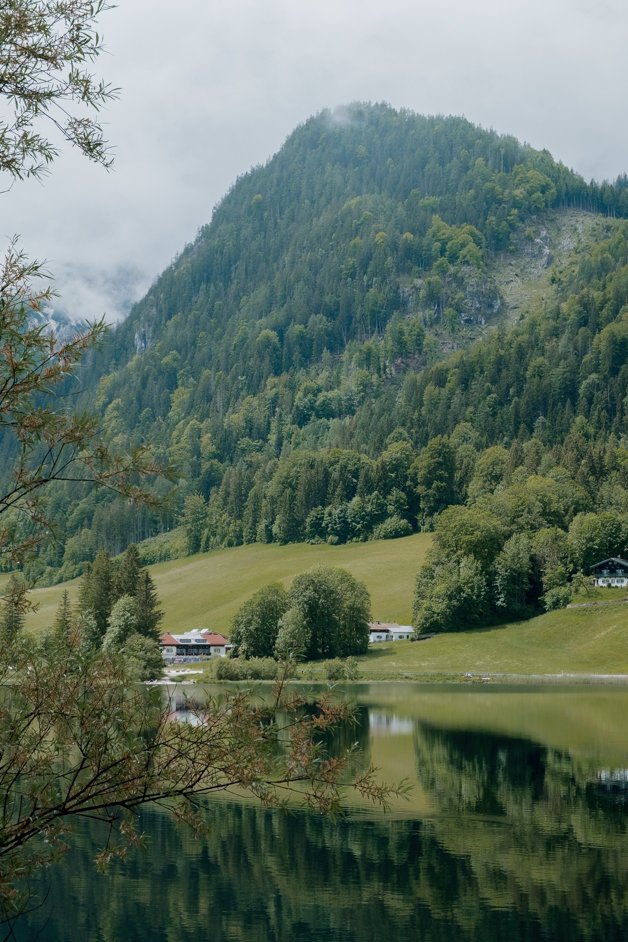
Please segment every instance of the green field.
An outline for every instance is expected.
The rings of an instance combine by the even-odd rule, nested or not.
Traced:
[[[415,575],[432,540],[428,534],[419,534],[401,539],[348,544],[339,546],[301,544],[277,545],[256,544],[205,553],[148,567],[156,585],[164,615],[163,628],[170,631],[181,631],[198,627],[206,627],[227,634],[235,611],[256,591],[274,581],[288,586],[296,575],[316,566],[336,566],[345,568],[358,579],[365,583],[371,595],[373,618],[410,624]],[[37,612],[29,616],[27,626],[34,630],[42,630],[51,625],[63,590],[67,587],[73,600],[78,596],[78,580],[64,585],[34,590],[30,595],[39,606]]]
[[[616,603],[595,607],[560,610],[525,621],[484,629],[446,633],[417,642],[380,643],[371,646],[368,653],[358,659],[360,681],[412,680],[429,682],[451,680],[472,683],[508,681],[537,677],[541,680],[569,681],[577,675],[594,677],[624,675],[628,679],[628,604]],[[303,680],[326,680],[326,665],[321,662],[303,665],[299,674]],[[202,680],[212,680],[215,664],[209,663]]]
[[[414,578],[432,538],[420,533],[404,539],[337,546],[298,544],[282,546],[257,544],[206,553],[149,567],[159,594],[166,630],[177,631],[206,626],[228,635],[232,617],[242,603],[259,588],[277,580],[287,586],[297,574],[316,566],[342,566],[368,586],[374,619],[410,624]],[[617,603],[563,610],[522,622],[481,630],[445,634],[417,643],[401,642],[376,646],[360,662],[361,678],[377,680],[404,678],[424,679],[474,675],[473,681],[485,674],[628,674],[628,605]],[[46,629],[51,623],[65,585],[33,590],[32,597],[39,609],[28,617],[27,627],[35,631]],[[324,676],[321,666],[304,667],[304,673]],[[78,595],[77,581],[66,584],[73,599]],[[614,601],[618,593],[599,593],[602,601]]]
[[[399,642],[374,647],[360,662],[361,675],[366,679],[412,678],[421,679],[420,675],[440,674],[461,675],[472,673],[477,680],[483,675],[507,674],[538,675],[583,674],[628,674],[628,605],[618,603],[596,607],[559,610],[527,621],[481,630],[443,634],[417,643]]]

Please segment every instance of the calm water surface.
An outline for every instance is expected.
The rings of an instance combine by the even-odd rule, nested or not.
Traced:
[[[207,809],[210,838],[201,840],[173,826],[165,815],[155,812],[141,818],[148,845],[100,876],[92,864],[97,831],[85,827],[65,861],[37,887],[42,906],[14,926],[17,942],[38,938],[47,942],[311,942],[468,942],[524,942],[528,940],[626,942],[628,935],[628,689],[441,687],[384,684],[343,689],[343,695],[355,702],[360,724],[341,731],[340,743],[360,742],[355,771],[373,761],[388,780],[408,779],[413,786],[410,798],[383,815],[358,807],[337,823],[309,813],[280,814],[235,801],[213,801]]]

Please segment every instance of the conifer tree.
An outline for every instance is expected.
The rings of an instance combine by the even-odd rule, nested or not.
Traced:
[[[10,579],[3,600],[2,610],[0,616],[0,650],[8,652],[12,649],[18,636],[23,628],[26,614],[30,606],[27,596],[27,587],[23,580],[13,575]]]
[[[113,584],[113,565],[109,553],[103,550],[98,553],[93,563],[85,574],[81,583],[79,599],[81,613],[93,613],[97,635],[102,640],[107,630],[108,620],[114,603]]]
[[[72,627],[73,613],[68,591],[69,590],[65,589],[57,609],[54,623],[53,624],[53,630],[56,637],[62,640],[67,637]]]
[[[163,612],[158,608],[159,602],[154,583],[150,574],[146,569],[142,569],[139,575],[137,590],[134,597],[136,610],[136,624],[135,631],[141,635],[148,637],[157,637],[159,624],[163,617]]]
[[[138,589],[140,574],[142,570],[139,553],[135,544],[131,544],[127,549],[119,563],[116,569],[114,579],[115,594],[117,599],[125,595],[134,596]]]

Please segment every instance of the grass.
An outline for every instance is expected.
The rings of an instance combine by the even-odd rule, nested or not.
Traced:
[[[592,587],[584,591],[580,592],[574,595],[572,599],[572,604],[585,604],[589,605],[601,602],[606,602],[628,600],[628,591],[626,588],[610,587]]]
[[[366,584],[371,595],[373,615],[376,619],[410,623],[414,578],[432,539],[425,533],[401,539],[340,546],[293,544],[284,546],[257,544],[212,552],[150,566],[164,613],[163,629],[174,632],[197,627],[208,627],[228,635],[231,619],[241,604],[258,589],[274,581],[288,585],[298,573],[317,566],[342,566]],[[458,679],[471,672],[474,681],[482,675],[588,674],[628,674],[628,605],[619,603],[617,590],[600,590],[598,601],[615,603],[556,611],[528,621],[481,630],[452,632],[417,643],[381,643],[360,659],[360,673],[363,680],[415,679],[420,680]],[[37,632],[51,625],[64,587],[75,601],[78,594],[78,580],[64,585],[34,590],[31,596],[40,608],[27,618],[27,627]],[[309,666],[304,673],[324,678],[323,666]],[[0,590],[7,577],[1,576]]]
[[[383,679],[409,677],[419,679],[421,675],[510,674],[628,674],[628,606],[617,603],[596,608],[565,609],[549,613],[527,621],[481,630],[443,634],[417,643],[399,642],[375,646],[360,662],[361,675],[366,679]]]
[[[563,609],[526,621],[477,630],[445,633],[419,642],[384,642],[371,646],[367,654],[358,659],[360,681],[413,680],[423,682],[463,681],[481,684],[484,677],[498,682],[501,674],[506,679],[555,676],[569,679],[569,675],[628,675],[628,606],[617,602],[597,608]],[[326,663],[321,662],[304,665],[300,668],[301,680],[326,681]],[[199,680],[212,680],[215,665],[210,661]]]
[[[255,591],[272,582],[280,582],[287,587],[298,573],[320,566],[336,566],[344,568],[366,584],[371,595],[373,618],[410,624],[415,575],[432,540],[428,534],[419,534],[401,539],[348,544],[340,546],[293,544],[287,546],[255,544],[201,554],[148,567],[155,582],[164,616],[162,627],[169,631],[181,631],[204,626],[228,635],[234,613]],[[34,590],[30,595],[39,607],[36,613],[29,615],[26,626],[33,630],[43,630],[52,624],[59,601],[66,587],[73,601],[78,597],[78,580],[61,585]]]

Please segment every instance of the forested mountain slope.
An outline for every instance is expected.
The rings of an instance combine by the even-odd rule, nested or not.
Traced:
[[[149,441],[158,457],[178,469],[171,512],[159,516],[98,493],[57,490],[54,507],[59,539],[40,563],[71,576],[102,547],[113,551],[183,520],[190,549],[258,540],[324,539],[332,542],[398,535],[432,525],[446,505],[471,502],[533,472],[560,468],[564,488],[577,483],[578,500],[551,523],[567,529],[576,514],[596,510],[611,490],[621,512],[626,471],[627,234],[628,190],[625,177],[613,185],[588,185],[549,155],[456,118],[422,117],[381,105],[357,105],[311,118],[291,135],[277,155],[237,181],[193,243],[187,246],[90,362],[82,377],[84,405],[101,411],[106,440],[122,449]]]

